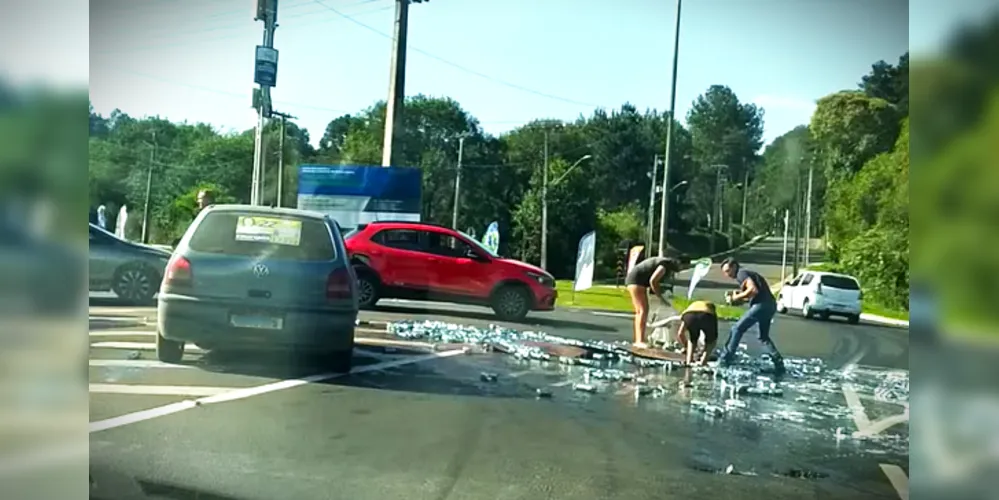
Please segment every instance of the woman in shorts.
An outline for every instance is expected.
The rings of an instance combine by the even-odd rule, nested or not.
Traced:
[[[690,304],[681,315],[681,320],[677,335],[679,343],[686,345],[686,365],[692,365],[695,351],[702,333],[704,337],[704,350],[698,362],[700,366],[705,366],[708,358],[713,351],[717,342],[718,334],[718,324],[716,306],[710,301],[695,301]]]
[[[634,347],[647,348],[646,328],[649,306],[648,295],[650,290],[665,306],[670,306],[669,302],[664,298],[662,282],[667,277],[671,279],[679,270],[679,262],[673,259],[662,257],[650,257],[634,265],[625,278],[625,283],[632,301],[635,314],[634,325]],[[668,287],[672,291],[672,284]]]

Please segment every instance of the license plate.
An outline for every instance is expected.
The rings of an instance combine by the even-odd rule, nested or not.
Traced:
[[[263,316],[237,315],[232,315],[230,320],[232,325],[236,327],[243,328],[278,330],[283,327],[283,318]]]

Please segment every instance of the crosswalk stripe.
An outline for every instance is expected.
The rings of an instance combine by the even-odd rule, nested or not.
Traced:
[[[128,336],[156,336],[156,331],[144,331],[122,330],[103,330],[101,331],[93,331],[89,332],[89,336],[94,337],[105,337]]]
[[[185,396],[216,396],[239,388],[210,387],[204,386],[183,386],[149,385],[107,384],[89,384],[89,393],[117,394],[150,395]]]
[[[90,344],[91,347],[96,348],[122,349],[143,350],[149,350],[154,351],[156,348],[155,343],[132,342],[112,341],[107,342],[97,342]],[[185,351],[194,352],[205,352],[193,344],[186,344]]]
[[[159,368],[182,369],[192,369],[197,367],[190,365],[166,363],[154,360],[95,359],[91,359],[88,366],[97,367],[113,367],[136,368]]]

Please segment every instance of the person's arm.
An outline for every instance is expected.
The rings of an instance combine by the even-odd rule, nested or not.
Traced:
[[[704,351],[701,356],[698,365],[705,366],[708,358],[715,348],[717,341],[713,341],[715,342],[706,343]]]
[[[687,331],[686,324],[681,320],[677,332],[677,342],[680,344],[687,344]]]
[[[740,290],[732,295],[732,302],[737,303],[753,297],[759,292],[753,279],[752,279],[747,275],[742,281]]]
[[[666,268],[660,264],[656,269],[650,279],[650,288],[655,295],[664,303],[666,303],[666,299],[664,298],[661,283],[667,272]]]

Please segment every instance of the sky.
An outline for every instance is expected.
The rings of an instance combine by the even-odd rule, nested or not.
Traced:
[[[406,95],[449,96],[479,120],[486,133],[499,134],[538,118],[575,119],[598,108],[615,109],[628,102],[640,108],[669,109],[676,2],[669,0],[620,0],[613,2],[557,0],[433,0],[411,5]],[[853,88],[878,59],[893,63],[912,45],[914,54],[932,52],[958,21],[978,14],[987,0],[961,0],[944,9],[927,0],[914,0],[912,20],[906,0],[686,0],[681,15],[676,101],[677,117],[683,121],[694,100],[712,84],[729,85],[743,102],[752,102],[765,108],[765,143],[809,120],[816,100],[837,90]],[[224,131],[246,130],[256,123],[251,105],[254,47],[262,40],[262,23],[253,21],[254,0],[91,0],[90,5],[89,97],[97,112],[107,115],[116,108],[136,117],[157,115],[174,121],[207,122]],[[330,119],[359,111],[387,97],[394,7],[393,0],[280,0],[275,46],[280,51],[277,84],[272,93],[276,110],[295,115],[317,143]]]

